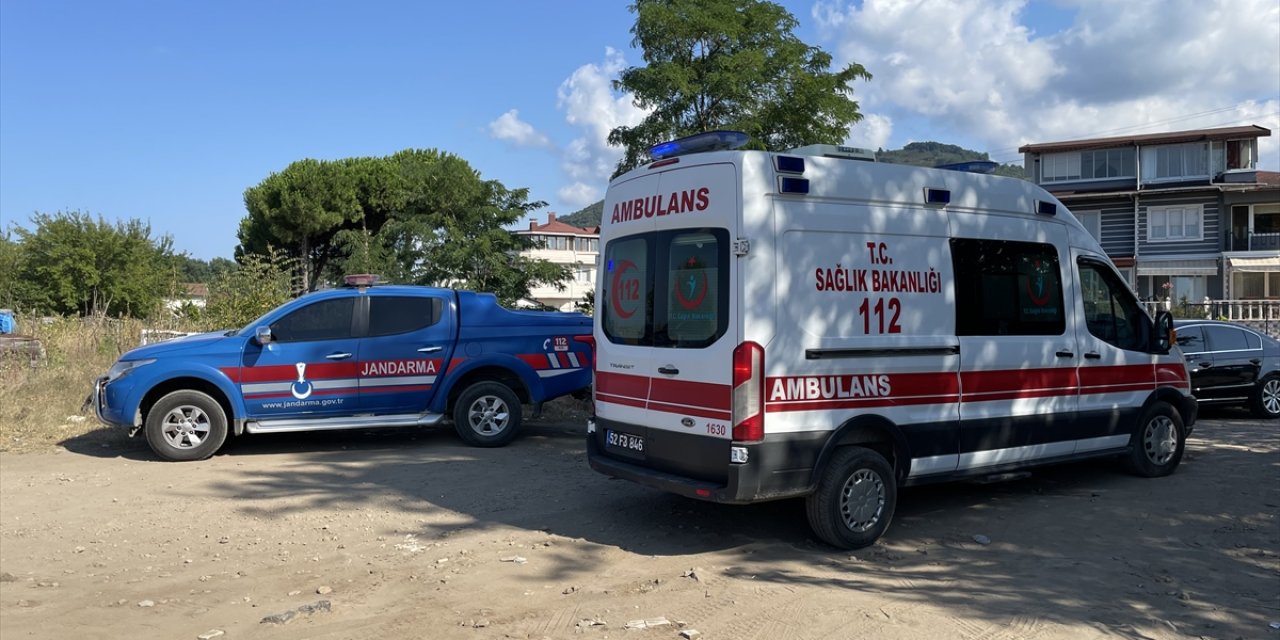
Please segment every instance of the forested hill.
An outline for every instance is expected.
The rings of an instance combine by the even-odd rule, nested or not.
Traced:
[[[990,160],[988,154],[967,149],[954,145],[932,142],[913,142],[898,150],[877,150],[877,161],[898,164],[929,167],[973,160]],[[1018,164],[1000,164],[994,174],[1011,177],[1024,178],[1023,167]]]
[[[959,146],[934,142],[913,142],[898,150],[880,150],[876,153],[878,161],[899,164],[929,167],[972,160],[989,160],[988,154],[963,148]],[[562,222],[583,228],[598,226],[601,221],[603,202],[599,201],[569,215],[557,218]],[[1023,167],[1017,164],[1002,164],[997,167],[995,174],[1010,177],[1023,178]]]
[[[569,215],[557,218],[560,221],[572,225],[585,228],[599,226],[602,218],[603,201],[598,201]]]

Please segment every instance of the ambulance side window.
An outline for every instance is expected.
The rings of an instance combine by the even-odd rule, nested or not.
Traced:
[[[1056,248],[1050,244],[1008,241],[969,239],[952,239],[951,246],[956,285],[956,310],[956,331],[959,336],[1046,335],[1059,336],[1065,332],[1065,318],[1060,264]]]
[[[1122,282],[1109,267],[1102,263],[1082,258],[1079,262],[1081,288],[1086,325],[1091,335],[1121,349],[1146,352],[1149,347],[1150,322],[1136,301],[1129,287]]]
[[[353,337],[353,325],[354,297],[342,297],[319,301],[291,312],[270,325],[274,340],[280,343],[340,339]]]

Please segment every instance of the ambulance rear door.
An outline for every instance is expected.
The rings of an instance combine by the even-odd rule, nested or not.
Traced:
[[[598,343],[596,411],[608,429],[604,435],[604,451],[666,472],[713,481],[724,481],[732,428],[733,351],[738,341],[737,302],[730,292],[736,285],[736,264],[732,246],[737,234],[739,205],[738,170],[733,163],[720,162],[673,169],[613,186],[603,214],[610,228],[605,234],[603,279],[599,304],[602,315]]]

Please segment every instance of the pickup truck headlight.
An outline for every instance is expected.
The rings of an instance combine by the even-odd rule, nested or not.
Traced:
[[[124,376],[134,369],[149,364],[154,363],[157,359],[147,359],[127,361],[117,361],[108,371],[106,375],[107,382],[112,382]]]

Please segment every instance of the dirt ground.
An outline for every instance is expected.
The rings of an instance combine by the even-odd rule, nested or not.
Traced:
[[[889,533],[876,547],[852,553],[835,551],[811,538],[799,500],[740,507],[690,501],[598,475],[587,467],[580,423],[539,421],[506,449],[468,449],[449,429],[239,437],[214,458],[200,463],[157,463],[140,440],[86,436],[66,440],[58,453],[0,454],[0,637],[18,638],[631,638],[775,639],[1280,638],[1280,505],[1280,425],[1229,412],[1210,415],[1198,425],[1182,466],[1173,477],[1151,480],[1129,476],[1107,462],[1060,466],[1005,483],[940,485],[905,490]]]

